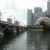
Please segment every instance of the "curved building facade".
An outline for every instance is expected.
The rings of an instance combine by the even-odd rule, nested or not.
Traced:
[[[50,18],[46,17],[42,17],[38,19],[37,19],[34,25],[35,25],[35,26],[40,24],[41,21],[43,21],[49,25],[50,23]]]

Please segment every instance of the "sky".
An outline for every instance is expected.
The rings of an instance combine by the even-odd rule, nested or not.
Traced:
[[[32,9],[34,13],[34,7],[42,7],[43,11],[47,10],[47,1],[49,0],[0,0],[0,8],[2,12],[8,12],[4,14],[4,17],[2,17],[2,20],[6,20],[8,16],[7,14],[11,14],[9,16],[13,14],[13,16],[9,18],[12,18],[13,21],[15,17],[15,21],[16,20],[20,21],[21,24],[25,24],[23,25],[27,24],[27,19],[26,15],[27,17],[26,13],[26,9]],[[22,22],[23,23],[21,23],[21,22]]]
[[[47,0],[41,0],[43,1],[39,0],[13,0],[16,2],[17,6],[18,7],[22,9],[25,8],[34,9],[34,7],[42,7],[43,9],[43,11],[47,9]]]

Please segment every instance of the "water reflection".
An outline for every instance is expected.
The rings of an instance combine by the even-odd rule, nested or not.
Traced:
[[[9,44],[11,44],[11,41],[17,36],[13,34],[12,35],[2,36],[0,34],[0,50],[5,50],[5,48],[9,48]]]
[[[9,37],[3,36],[5,37],[0,38],[0,50],[50,50],[50,32],[44,32],[32,31],[29,31],[25,32],[21,34],[18,35],[18,36],[15,34],[11,35],[13,36],[7,36]]]
[[[12,36],[8,35],[10,36],[5,36],[2,40],[1,42],[0,40],[0,47],[1,45],[0,50],[27,50],[26,41],[27,41],[26,38],[27,40],[27,35],[25,31],[24,33],[17,35],[12,34]]]
[[[28,31],[27,34],[27,44],[28,42],[27,46],[27,50],[50,50],[50,32],[44,32],[32,31]]]

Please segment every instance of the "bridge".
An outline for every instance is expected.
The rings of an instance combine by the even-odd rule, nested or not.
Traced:
[[[15,26],[14,24],[3,21],[0,21],[0,32],[3,32],[4,34],[5,35],[10,33],[14,33],[14,32],[18,33],[22,32],[26,30],[26,27],[20,26]]]

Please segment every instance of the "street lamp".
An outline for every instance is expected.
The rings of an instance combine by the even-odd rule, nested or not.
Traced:
[[[15,17],[14,19],[14,24],[15,22]]]

